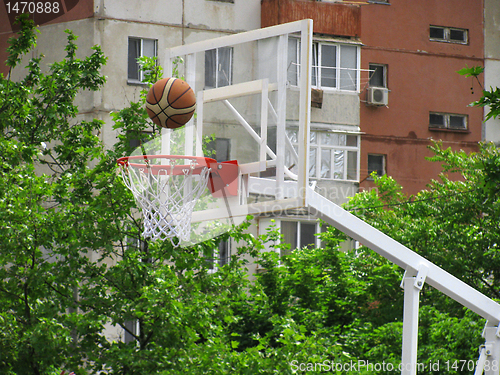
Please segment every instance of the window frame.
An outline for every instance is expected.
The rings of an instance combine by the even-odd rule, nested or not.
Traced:
[[[207,268],[207,272],[210,274],[216,273],[220,267],[222,267],[230,262],[231,258],[232,242],[230,238],[226,240],[221,240],[216,248],[212,249],[212,256],[210,257],[208,253],[204,254],[205,258],[205,267]],[[221,253],[225,253],[225,258],[221,258]]]
[[[387,64],[373,63],[369,63],[369,69],[370,73],[373,69],[373,75],[371,76],[370,77],[369,82],[369,86],[371,87],[375,87],[388,88],[387,74],[388,70],[388,66]],[[371,77],[372,78],[375,73],[375,68],[376,70],[379,66],[382,70],[382,84],[384,85],[380,86],[372,85],[371,81]],[[374,69],[371,68],[374,67]]]
[[[217,88],[222,87],[229,86],[233,84],[233,74],[234,52],[234,47],[220,47],[222,48],[217,48],[205,51],[205,65],[204,69],[205,79],[205,83],[204,81],[205,88]],[[223,66],[219,67],[220,63],[220,50],[229,50],[229,63],[228,68],[229,72],[228,83],[224,85],[219,85],[219,73],[222,69]],[[215,50],[215,66],[214,64],[215,70],[215,85],[211,85],[210,82],[207,85],[207,53]],[[209,73],[213,76],[213,72]]]
[[[280,219],[280,235],[282,235],[282,242],[290,245],[290,249],[285,252],[283,248],[280,251],[280,257],[285,255],[289,255],[292,251],[296,249],[300,249],[304,247],[312,245],[318,249],[321,245],[321,239],[317,235],[322,232],[323,228],[321,224],[318,220],[304,220],[289,218]],[[302,244],[301,242],[302,230],[301,225],[310,225],[315,224],[314,232],[315,240],[314,244]],[[282,226],[284,222],[289,223],[294,223],[296,226],[294,231],[295,235],[294,240],[295,244],[293,243],[285,242],[284,234],[282,231]]]
[[[429,125],[428,129],[431,131],[437,131],[458,132],[469,132],[469,122],[468,115],[464,114],[437,112],[429,111]],[[454,128],[450,126],[451,120],[450,122],[452,116],[462,118],[465,124],[465,128]],[[436,126],[432,126],[430,119],[431,115],[443,116],[444,122],[444,127]]]
[[[310,159],[313,151],[316,162],[314,166],[315,170],[313,174],[311,172],[312,165],[309,165],[309,179],[314,180],[343,181],[344,182],[359,182],[360,174],[360,135],[343,131],[312,129],[311,132],[311,141],[309,147]],[[340,145],[324,144],[322,141],[322,134],[329,134],[346,135],[346,145]],[[334,161],[335,163],[335,150],[340,150],[344,152],[345,161],[343,165],[342,178],[335,178]],[[322,151],[326,151],[330,150],[330,162],[329,177],[325,177],[321,175],[322,165]],[[349,152],[356,152],[356,157],[355,166],[356,170],[354,179],[348,179],[349,173]],[[356,146],[347,146],[347,136],[352,136],[356,137]],[[291,143],[297,150],[298,146],[298,140],[297,137],[292,137]],[[289,132],[297,132],[297,129],[288,129]]]
[[[469,45],[469,31],[470,30],[456,27],[449,27],[433,25],[429,25],[429,41],[439,42],[459,44],[465,45]],[[456,39],[451,39],[450,36],[452,30],[456,31],[460,31],[464,33],[464,40],[461,41]],[[431,37],[431,28],[443,30],[444,36],[443,38]]]
[[[372,169],[370,172],[370,156],[381,156],[382,158],[382,172],[384,172],[380,175],[376,175],[380,177],[387,174],[387,155],[385,154],[372,153],[368,153],[367,156],[367,167],[368,175],[367,180],[374,181],[373,177],[371,177],[371,173],[376,170]]]
[[[312,58],[311,87],[317,89],[328,91],[336,91],[360,93],[360,74],[361,50],[360,45],[353,43],[345,43],[334,41],[313,40],[313,45]],[[295,87],[300,80],[300,51],[301,45],[300,40],[294,37],[290,37],[289,40],[293,40],[296,44],[295,51],[295,56],[288,57],[288,66],[294,65],[298,67],[292,73],[293,77],[291,85]],[[356,68],[346,68],[342,67],[342,47],[352,47],[356,48]],[[335,47],[335,65],[332,67],[322,65],[323,51],[323,46],[331,46]],[[355,74],[355,78],[354,89],[347,89],[341,84],[342,72],[346,70],[354,70]],[[325,69],[333,69],[335,72],[335,86],[322,86],[323,72]],[[291,52],[289,47],[289,53]]]
[[[144,41],[153,41],[154,45],[153,44],[154,50],[154,56],[147,56],[155,58],[154,57],[158,58],[158,39],[137,37],[129,36],[128,39],[128,45],[127,68],[127,79],[128,83],[133,84],[144,84],[144,78],[145,72],[140,69],[140,65],[137,59],[144,56]],[[131,53],[130,44],[131,40],[140,41],[140,47],[139,56],[135,57],[135,61],[136,71],[138,78],[131,77],[130,64],[131,66],[131,58],[130,51]]]

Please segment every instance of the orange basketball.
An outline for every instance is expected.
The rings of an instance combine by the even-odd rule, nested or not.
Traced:
[[[177,128],[184,125],[190,120],[194,113],[196,105],[196,98],[194,93],[190,86],[183,80],[175,78],[165,78],[156,82],[150,89],[146,98],[146,109],[150,117],[154,123],[161,127],[172,128]]]

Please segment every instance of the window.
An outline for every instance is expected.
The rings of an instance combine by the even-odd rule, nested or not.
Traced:
[[[216,159],[217,162],[221,162],[230,160],[230,139],[224,138],[217,138],[207,143],[207,156]]]
[[[217,249],[209,249],[205,250],[206,267],[212,272],[216,271],[218,267],[221,267],[227,264],[230,260],[231,255],[230,240],[220,240],[219,244]]]
[[[139,332],[139,321],[137,320],[132,320],[130,321],[125,321],[125,329],[124,342],[127,343],[134,342]]]
[[[378,64],[374,64],[370,63],[369,66],[370,76],[370,80],[369,82],[370,86],[375,87],[387,87],[387,65]]]
[[[324,248],[328,245],[317,234],[328,232],[328,225],[321,225],[321,223],[316,221],[297,220],[293,221],[289,219],[282,219],[280,222],[280,233],[282,236],[282,242],[290,245],[290,249],[281,249],[280,256],[288,255],[294,250],[298,248],[302,248],[306,247],[311,248]],[[356,249],[357,240],[349,239],[340,244],[339,250],[346,251]]]
[[[281,220],[280,231],[283,238],[283,242],[290,244],[290,251],[282,250],[281,256],[289,254],[289,252],[297,248],[310,247],[315,247],[320,246],[319,239],[316,235],[316,233],[320,233],[321,229],[319,223],[302,221],[289,221]]]
[[[157,56],[157,40],[151,39],[129,38],[128,51],[128,77],[129,81],[136,82],[142,82],[144,77],[144,73],[140,69],[140,65],[137,59],[140,57],[150,57],[152,58]]]
[[[357,45],[352,45],[322,42],[313,42],[312,82],[312,86],[319,89],[333,89],[351,91],[359,91],[359,69],[358,65],[359,61],[359,49]],[[295,38],[290,38],[288,46],[288,80],[293,85],[297,85],[300,74],[300,41]]]
[[[231,254],[230,253],[230,241],[228,240],[226,241],[221,241],[218,248],[218,262],[220,267],[221,267],[229,263]]]
[[[358,181],[358,160],[359,148],[358,135],[325,131],[311,131],[309,161],[309,177],[313,179],[345,180],[350,181]],[[298,130],[288,130],[287,135],[295,149],[298,150]],[[290,166],[295,164],[292,158],[292,153],[288,151],[285,156],[285,165]],[[297,172],[293,167],[291,171]]]
[[[431,112],[429,115],[429,129],[434,130],[444,129],[453,130],[467,130],[467,116],[459,114],[437,113]]]
[[[430,26],[430,41],[448,42],[453,43],[468,44],[468,30],[464,29],[436,26]]]
[[[205,86],[214,88],[227,86],[232,84],[232,60],[233,50],[230,46],[216,49],[205,51]]]
[[[368,154],[368,176],[370,176],[374,171],[379,176],[385,175],[386,173],[386,157],[385,155],[377,154]],[[373,179],[370,177],[368,177],[368,179]]]

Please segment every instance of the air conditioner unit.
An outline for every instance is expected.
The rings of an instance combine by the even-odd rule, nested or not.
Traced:
[[[369,87],[367,91],[367,103],[370,105],[383,106],[387,106],[388,104],[388,94],[389,90],[387,88],[379,87]]]

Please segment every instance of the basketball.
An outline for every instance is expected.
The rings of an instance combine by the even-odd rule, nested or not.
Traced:
[[[149,116],[157,126],[174,129],[184,125],[190,120],[194,113],[196,106],[196,98],[193,90],[185,81],[175,78],[165,78],[156,82],[150,89],[146,97],[146,109]]]

